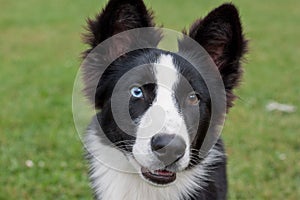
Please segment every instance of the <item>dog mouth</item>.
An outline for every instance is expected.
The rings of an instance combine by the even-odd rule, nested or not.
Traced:
[[[148,169],[144,167],[141,167],[142,176],[147,180],[155,185],[167,185],[175,181],[176,179],[176,173],[174,172],[169,171],[165,169],[154,170],[154,171]]]

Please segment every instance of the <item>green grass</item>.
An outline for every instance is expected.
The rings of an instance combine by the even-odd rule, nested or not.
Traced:
[[[105,2],[79,0],[75,1],[65,0],[40,1],[36,0],[18,1],[0,0],[0,95],[0,133],[0,199],[91,199],[91,192],[88,185],[86,164],[82,157],[82,145],[73,124],[71,102],[73,83],[80,63],[79,54],[85,48],[80,39],[86,17],[95,15]],[[299,65],[300,49],[300,16],[299,12],[300,2],[296,0],[252,1],[235,1],[240,10],[246,34],[251,41],[249,54],[245,68],[244,82],[238,92],[240,98],[230,113],[223,133],[229,157],[228,166],[230,199],[300,199],[300,193],[300,81],[300,69]],[[168,28],[179,30],[189,25],[196,17],[205,15],[208,11],[221,3],[222,1],[189,0],[185,1],[174,0],[170,1],[149,0],[145,2],[156,11],[157,21]],[[272,100],[295,105],[299,108],[295,113],[287,114],[276,112],[270,113],[265,110],[265,105]],[[35,165],[30,168],[26,167],[25,160],[32,160]]]

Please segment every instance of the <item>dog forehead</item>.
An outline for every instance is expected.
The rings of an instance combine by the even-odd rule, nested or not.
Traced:
[[[170,54],[162,54],[157,60],[157,61],[154,65],[154,74],[156,81],[157,86],[155,104],[163,107],[167,110],[172,108],[172,110],[176,110],[177,104],[175,97],[175,94],[176,86],[179,80],[179,73],[176,68],[173,61],[173,56]]]
[[[127,85],[131,85],[131,86],[135,84],[140,85],[144,85],[149,83],[153,83],[160,87],[165,89],[166,93],[167,91],[171,92],[175,87],[179,79],[180,74],[175,65],[173,61],[174,57],[171,53],[167,52],[154,50],[150,50],[144,54],[135,54],[128,56],[126,60],[121,60],[113,67],[116,68],[111,70],[114,73],[118,72],[120,77],[115,77],[121,81],[124,87]]]
[[[175,85],[178,80],[179,75],[177,70],[174,64],[173,60],[173,56],[170,54],[162,54],[158,59],[154,66],[155,77],[158,85],[168,89],[170,89],[174,88]]]
[[[154,74],[157,86],[163,91],[170,94],[174,95],[178,98],[188,95],[186,94],[195,90],[201,90],[202,83],[199,86],[199,82],[203,81],[202,78],[195,68],[188,62],[178,55],[174,53],[167,54],[163,54],[159,56],[154,66]]]

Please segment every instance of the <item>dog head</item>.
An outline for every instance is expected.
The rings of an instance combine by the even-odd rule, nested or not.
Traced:
[[[103,73],[101,77],[97,75],[97,70],[101,71],[101,62],[122,51],[125,46],[119,45],[125,40],[128,46],[134,45],[136,39],[129,35],[125,37],[113,39],[109,48],[97,55],[99,64],[91,73],[89,67],[84,66],[84,76],[86,87],[85,92],[99,111],[97,118],[106,138],[125,154],[131,163],[138,171],[143,179],[155,185],[168,185],[176,180],[176,173],[202,163],[199,151],[206,135],[212,115],[211,98],[205,79],[188,61],[176,53],[153,48],[137,49],[126,53],[113,60]],[[243,36],[238,11],[232,4],[225,4],[212,11],[205,17],[193,23],[188,34],[184,32],[204,48],[219,71],[225,88],[227,109],[231,107],[234,99],[233,89],[238,85],[242,72],[240,64],[243,55],[246,49],[246,42]],[[105,9],[93,20],[88,20],[88,27],[89,33],[85,37],[86,42],[92,47],[84,53],[84,58],[102,42],[125,31],[140,28],[155,26],[151,11],[147,10],[142,0],[110,0]],[[162,37],[161,32],[153,32],[153,38],[150,43],[155,47]],[[179,41],[179,52],[195,51],[185,46],[184,42]],[[91,77],[98,80],[96,85],[91,85]],[[95,92],[91,92],[90,88],[95,88]]]

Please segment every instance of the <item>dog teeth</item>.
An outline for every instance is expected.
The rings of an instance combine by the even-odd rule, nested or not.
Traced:
[[[160,175],[158,171],[156,169],[154,172],[150,172],[156,175]]]
[[[167,176],[172,176],[173,174],[174,173],[166,170],[156,170],[155,169],[154,174],[158,175]]]
[[[155,169],[155,170],[153,169],[143,168],[142,171],[152,173],[150,174],[161,176],[173,176],[174,174],[174,172],[163,169]]]

